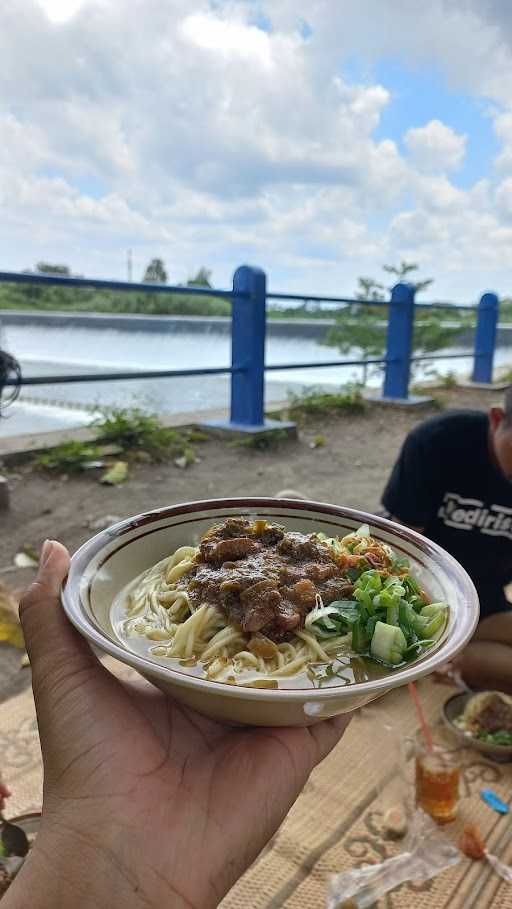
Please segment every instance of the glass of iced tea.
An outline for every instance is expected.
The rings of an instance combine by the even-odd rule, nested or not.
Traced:
[[[415,739],[415,781],[416,805],[420,807],[434,819],[438,824],[447,824],[456,818],[459,796],[459,785],[461,769],[461,750],[441,736],[434,735],[432,751],[428,748],[422,734],[418,733]]]

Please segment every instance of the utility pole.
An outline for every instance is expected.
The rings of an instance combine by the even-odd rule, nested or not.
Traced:
[[[127,257],[127,276],[128,282],[132,282],[132,276],[133,272],[132,265],[132,250],[128,248]]]

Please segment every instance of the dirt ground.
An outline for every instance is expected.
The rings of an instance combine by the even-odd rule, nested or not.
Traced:
[[[223,440],[210,440],[195,446],[200,462],[183,471],[172,464],[139,464],[131,467],[129,481],[120,487],[107,487],[99,484],[95,472],[68,478],[52,478],[28,465],[4,467],[2,471],[10,480],[11,510],[0,512],[0,579],[12,588],[20,588],[29,583],[34,573],[32,569],[11,569],[15,554],[28,544],[37,551],[46,537],[59,538],[72,552],[93,533],[89,525],[107,515],[120,519],[144,511],[191,500],[237,495],[274,495],[284,489],[296,489],[314,500],[336,503],[371,511],[378,510],[383,487],[405,436],[414,425],[437,411],[432,408],[397,408],[373,403],[364,415],[309,422],[300,429],[298,441],[287,441],[270,450],[256,451],[232,445]],[[29,683],[30,671],[19,669],[19,653],[0,643],[0,702]],[[446,407],[476,408],[485,410],[500,397],[498,393],[470,388],[435,392]],[[310,444],[319,432],[325,437],[325,446],[312,449]]]

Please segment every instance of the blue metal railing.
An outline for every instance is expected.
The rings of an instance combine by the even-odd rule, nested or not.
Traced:
[[[328,367],[384,365],[383,399],[407,402],[409,395],[411,363],[435,359],[450,359],[467,358],[468,354],[436,354],[413,356],[412,349],[415,309],[436,308],[477,312],[472,378],[474,382],[489,384],[492,380],[499,302],[495,293],[484,293],[477,307],[444,303],[427,304],[414,302],[415,287],[402,282],[393,287],[390,301],[362,301],[349,298],[267,292],[266,275],[261,269],[242,265],[234,274],[232,290],[115,281],[0,271],[0,282],[151,293],[223,298],[232,303],[231,366],[160,370],[115,371],[90,374],[48,375],[23,378],[23,385],[62,384],[76,382],[88,382],[226,374],[231,376],[230,420],[223,425],[234,430],[257,431],[272,425],[264,416],[264,377],[266,371]],[[385,357],[378,358],[275,364],[265,364],[266,302],[272,300],[372,305],[389,307]]]

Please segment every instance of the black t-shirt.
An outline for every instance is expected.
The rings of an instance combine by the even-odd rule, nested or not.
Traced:
[[[492,461],[488,445],[488,415],[478,411],[451,411],[421,423],[407,437],[383,495],[383,503],[388,512],[407,524],[423,528],[426,535],[453,555],[464,567],[473,580],[479,594],[482,618],[506,607],[503,586],[512,580],[512,485]]]

